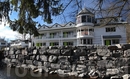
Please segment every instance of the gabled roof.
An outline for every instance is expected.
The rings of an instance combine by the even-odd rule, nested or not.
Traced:
[[[63,26],[57,23],[56,23],[50,27],[52,27],[52,28],[57,26],[58,28],[60,26],[61,27]]]
[[[75,25],[77,25],[73,22],[71,21],[67,23],[63,26],[66,27],[67,27],[67,25],[70,26],[74,24]],[[68,25],[68,24],[69,24],[70,25]]]
[[[78,14],[78,15],[85,14],[92,14],[95,15],[86,8],[83,8]]]

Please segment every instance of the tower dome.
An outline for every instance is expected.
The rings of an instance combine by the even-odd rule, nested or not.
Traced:
[[[95,17],[94,19],[95,16],[94,13],[93,13],[86,8],[84,8],[78,13],[76,19],[77,17],[76,22],[77,26],[76,27],[84,26],[88,25],[86,26],[94,26],[93,22],[94,24],[94,21]]]

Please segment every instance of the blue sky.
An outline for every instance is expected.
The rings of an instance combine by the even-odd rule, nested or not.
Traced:
[[[3,37],[7,39],[8,40],[12,40],[17,39],[17,37],[19,34],[15,31],[13,31],[10,29],[8,23],[5,27],[3,21],[2,24],[0,26],[0,37],[2,37],[3,39]],[[72,18],[68,15],[70,14],[72,10],[70,9],[73,9],[69,6],[65,11],[63,14],[58,16],[54,17],[53,18],[53,23],[51,25],[55,23],[63,24],[67,22],[72,21]],[[92,7],[90,8],[95,7],[91,4],[93,4],[92,1],[94,0],[83,0],[83,4],[82,7]],[[11,16],[10,14],[10,19],[12,20],[17,19],[18,16],[16,12],[12,12]],[[43,21],[42,17],[39,17],[35,20],[38,22],[42,24],[49,25],[49,24],[43,22]],[[63,15],[64,13],[64,17],[66,17],[66,19],[63,18]]]

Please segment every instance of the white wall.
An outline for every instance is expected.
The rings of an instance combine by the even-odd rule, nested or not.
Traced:
[[[94,38],[93,43],[96,44],[103,44],[102,41],[102,36],[105,35],[121,35],[120,43],[126,43],[126,28],[124,26],[120,25],[121,26],[117,25],[119,26],[115,25],[112,25],[104,27],[96,26],[95,25],[94,32]],[[106,29],[104,28],[108,27],[112,27],[115,26],[116,28],[116,32],[106,32]]]

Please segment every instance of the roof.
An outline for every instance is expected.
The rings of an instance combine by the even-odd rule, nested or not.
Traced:
[[[88,9],[85,8],[81,10],[78,14],[78,15],[85,14],[91,14],[95,15],[93,13],[88,10]]]

